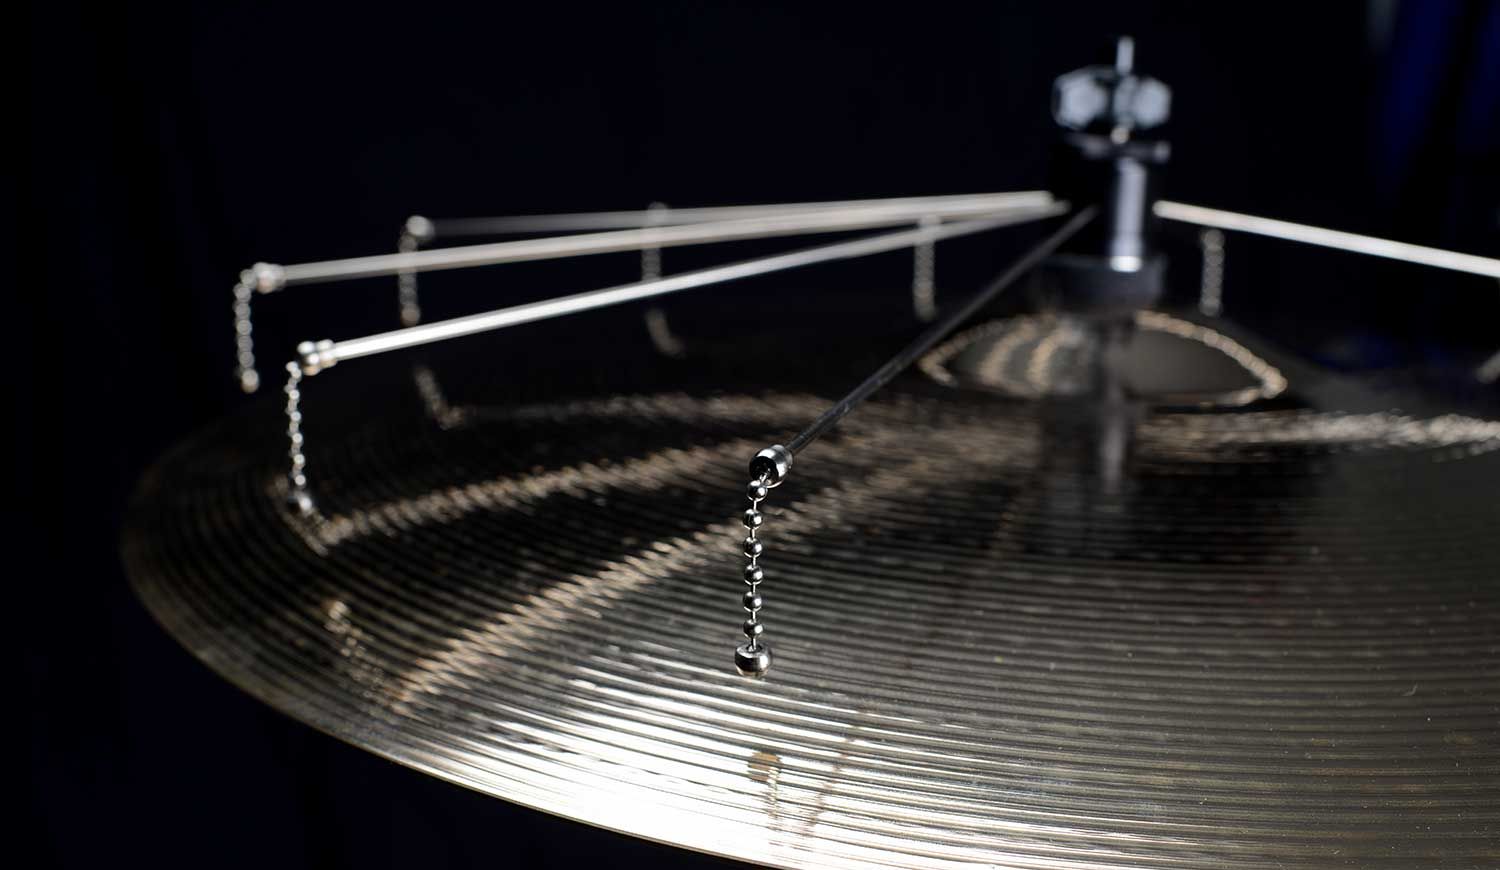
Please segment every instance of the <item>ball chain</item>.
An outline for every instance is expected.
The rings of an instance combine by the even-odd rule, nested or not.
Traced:
[[[302,416],[300,410],[300,384],[303,378],[303,370],[297,362],[289,362],[286,366],[288,377],[285,385],[288,452],[290,463],[288,501],[294,509],[303,514],[310,514],[314,508],[307,486],[307,479],[305,473],[306,459],[303,448],[304,440],[301,430]]]
[[[764,577],[764,570],[758,561],[764,550],[763,542],[758,538],[758,531],[764,521],[764,515],[759,509],[759,503],[768,496],[769,474],[761,474],[758,478],[751,480],[746,490],[751,506],[742,514],[742,522],[748,532],[743,542],[743,551],[748,560],[743,572],[743,579],[748,588],[741,597],[742,608],[750,615],[741,626],[747,642],[736,649],[735,662],[737,670],[744,676],[762,676],[768,671],[771,663],[771,650],[763,638],[764,627],[758,616],[764,602],[758,588]]]
[[[247,393],[254,393],[260,384],[254,356],[253,328],[251,316],[251,301],[254,291],[253,283],[243,278],[234,286],[234,321],[236,341],[236,374],[242,390]]]

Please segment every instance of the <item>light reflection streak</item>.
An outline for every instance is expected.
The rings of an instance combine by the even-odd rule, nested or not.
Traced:
[[[1033,398],[1075,394],[1082,389],[1087,368],[1060,352],[1087,349],[1087,337],[1073,320],[1044,314],[991,321],[964,331],[932,351],[918,363],[920,369],[940,383],[957,386],[960,382],[950,364],[970,348],[984,348],[984,352],[972,370],[972,378],[980,384],[996,387],[1015,396]],[[1238,406],[1280,395],[1289,385],[1280,370],[1237,342],[1215,330],[1155,311],[1140,311],[1135,314],[1135,326],[1140,329],[1164,333],[1209,347],[1227,356],[1258,382],[1256,386],[1220,395],[1198,397],[1196,402],[1221,406]],[[1187,397],[1167,397],[1173,404],[1182,403]],[[1015,357],[1023,352],[1027,354],[1018,367]]]

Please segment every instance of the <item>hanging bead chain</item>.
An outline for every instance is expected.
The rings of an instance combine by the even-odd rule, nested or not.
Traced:
[[[251,315],[251,299],[256,292],[263,293],[276,292],[285,286],[285,271],[282,266],[266,263],[256,263],[251,267],[241,271],[239,279],[234,288],[234,304],[233,308],[236,340],[236,374],[245,393],[255,393],[259,387],[259,375],[255,364],[253,330]]]
[[[767,497],[769,475],[763,474],[748,484],[746,492],[751,506],[743,513],[742,522],[747,530],[742,549],[748,560],[743,572],[744,581],[749,588],[742,595],[742,606],[749,615],[741,627],[748,642],[737,648],[735,658],[737,670],[747,676],[761,676],[770,668],[770,649],[762,638],[764,627],[758,616],[764,602],[758,588],[764,577],[764,571],[757,561],[765,549],[758,537],[758,530],[764,522],[764,514],[758,509],[761,501]]]
[[[403,269],[397,273],[399,314],[401,324],[406,327],[417,325],[421,320],[421,311],[419,299],[416,272],[408,269]],[[398,242],[397,249],[399,253],[414,253],[420,249],[420,240],[408,230],[403,230]]]
[[[1225,259],[1224,244],[1224,235],[1220,230],[1210,228],[1200,231],[1199,239],[1202,256],[1202,264],[1199,309],[1205,316],[1218,317],[1222,311],[1223,280]]]
[[[398,301],[401,324],[407,327],[417,325],[422,319],[418,290],[417,272],[409,268],[397,271]],[[433,222],[421,215],[412,215],[403,225],[397,247],[398,253],[415,253],[434,239],[436,232]]]
[[[749,588],[742,594],[742,607],[750,614],[741,627],[748,643],[738,646],[735,652],[735,665],[741,675],[757,677],[764,676],[771,666],[771,649],[762,637],[764,628],[758,617],[763,603],[758,587],[764,578],[764,571],[758,560],[763,552],[763,545],[757,535],[765,517],[759,509],[760,502],[766,498],[768,491],[784,482],[793,462],[793,452],[783,445],[777,444],[759,451],[749,464],[751,481],[745,489],[751,505],[743,514],[742,521],[748,532],[742,547],[748,561],[743,572],[744,581]]]
[[[293,508],[303,514],[311,514],[313,504],[307,488],[307,479],[305,475],[306,460],[303,448],[304,440],[301,430],[302,416],[300,412],[300,384],[303,378],[303,370],[297,362],[289,362],[286,367],[288,378],[285,386],[288,453],[290,464],[288,501]]]
[[[657,304],[646,309],[644,317],[649,336],[656,350],[666,357],[681,357],[685,349],[681,340],[673,334],[664,309]],[[658,280],[662,279],[662,250],[659,246],[641,249],[641,282]],[[670,210],[666,203],[652,202],[648,208],[643,228],[659,227]]]
[[[259,379],[255,363],[252,320],[251,315],[251,301],[254,291],[254,285],[243,276],[234,288],[234,322],[236,341],[236,375],[244,392],[253,393],[258,389]]]
[[[937,310],[935,298],[935,242],[927,241],[914,246],[914,265],[912,291],[915,316],[922,322],[928,322],[936,318]],[[924,216],[917,225],[924,229],[939,226],[942,222],[934,216]]]

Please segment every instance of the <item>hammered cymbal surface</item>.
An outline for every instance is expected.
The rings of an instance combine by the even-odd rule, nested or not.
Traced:
[[[1209,411],[1154,411],[1112,424],[904,379],[799,458],[791,478],[765,501],[765,624],[777,661],[762,681],[735,674],[745,461],[819,413],[834,392],[794,388],[722,393],[664,390],[538,400],[438,403],[317,428],[319,381],[308,388],[308,455],[319,515],[304,519],[284,507],[279,407],[266,402],[201,433],[165,458],[143,483],[125,533],[125,559],[141,599],[173,636],[231,682],[296,718],[382,756],[508,800],[635,835],[755,862],[786,866],[1226,867],[1496,865],[1500,844],[1500,424],[1473,417],[1342,410],[1286,403]]]

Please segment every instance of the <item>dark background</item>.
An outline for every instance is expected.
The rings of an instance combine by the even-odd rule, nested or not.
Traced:
[[[685,867],[706,862],[487,799],[373,758],[285,719],[215,678],[157,628],[131,595],[117,558],[120,520],[141,470],[172,443],[243,401],[231,379],[230,287],[239,269],[258,259],[287,263],[388,251],[408,213],[441,217],[639,207],[658,199],[680,206],[1026,189],[1044,186],[1054,135],[1046,109],[1053,76],[1109,57],[1110,34],[1135,34],[1138,68],[1174,86],[1169,197],[1496,256],[1500,242],[1500,2],[1389,2],[1257,3],[724,4],[406,6],[218,3],[147,8],[34,3],[11,14],[12,97],[8,276],[14,462],[9,583],[23,652],[21,853],[28,864],[77,867],[139,857],[159,866],[569,865],[581,861]],[[1500,347],[1500,284],[1490,281],[1232,236],[1225,313],[1305,356],[1346,369],[1463,373]],[[262,371],[276,371],[298,338],[351,336],[396,325],[389,281],[330,285],[257,302]],[[629,279],[635,259],[625,256],[512,270],[504,284],[460,274],[424,281],[429,318]],[[795,278],[904,292],[909,267],[885,260]],[[743,292],[715,296],[715,311],[753,331],[756,313]],[[940,261],[941,287],[969,288],[985,276]],[[669,267],[726,256],[668,251]],[[1198,264],[1191,257],[1176,272],[1190,285]]]

